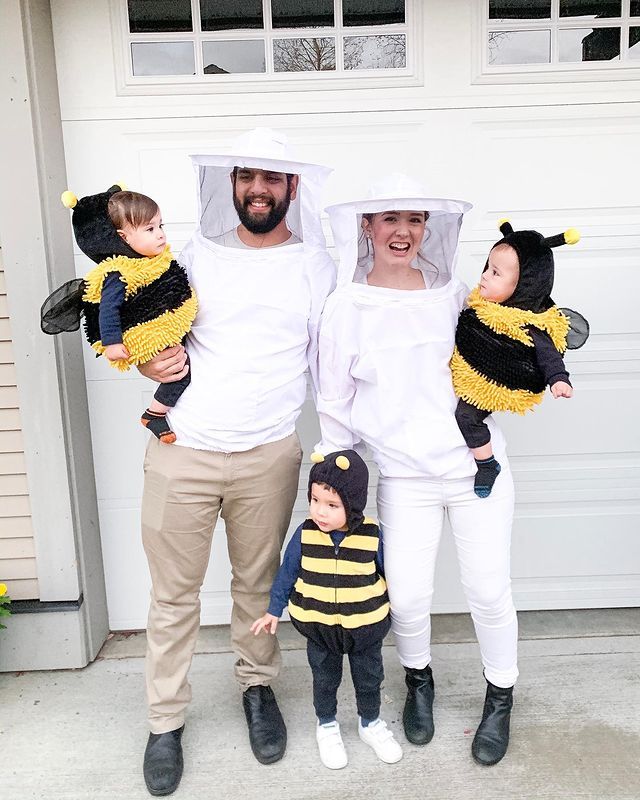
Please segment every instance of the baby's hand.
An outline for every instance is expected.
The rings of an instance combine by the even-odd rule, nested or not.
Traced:
[[[275,634],[279,622],[279,618],[271,614],[267,613],[264,616],[258,619],[252,624],[250,629],[256,636],[263,630]]]
[[[563,381],[557,381],[551,388],[551,392],[555,399],[562,397],[565,398],[571,398],[573,394],[573,389],[571,385]]]
[[[128,359],[130,354],[127,348],[121,343],[118,343],[105,346],[104,354],[108,360],[113,361],[124,359]]]

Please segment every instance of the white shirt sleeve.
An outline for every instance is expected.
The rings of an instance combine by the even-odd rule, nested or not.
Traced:
[[[319,331],[321,314],[326,300],[335,287],[335,264],[329,255],[325,253],[326,260],[322,269],[315,271],[311,281],[311,309],[307,326],[309,341],[307,349],[307,354],[313,399],[317,406],[317,396],[319,389]]]
[[[351,412],[356,389],[351,369],[355,356],[350,353],[349,343],[336,328],[336,316],[332,315],[322,318],[319,337],[319,388],[317,402],[317,408],[322,438],[315,449],[325,455],[338,450],[353,449],[360,441],[360,437],[355,434],[351,427]]]

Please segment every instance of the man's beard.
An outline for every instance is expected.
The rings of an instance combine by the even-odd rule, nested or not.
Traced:
[[[257,195],[245,199],[244,204],[240,202],[234,188],[233,198],[234,206],[242,225],[249,231],[254,234],[265,234],[270,232],[276,228],[285,217],[289,209],[291,198],[291,192],[289,186],[286,198],[276,205],[272,198]],[[249,211],[247,207],[251,201],[256,199],[260,199],[270,204],[270,209],[268,213],[257,216],[252,215]]]

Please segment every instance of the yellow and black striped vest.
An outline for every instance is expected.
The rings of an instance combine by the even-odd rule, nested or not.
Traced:
[[[569,319],[555,306],[539,313],[509,307],[482,299],[476,287],[467,299],[468,307],[460,315],[456,332],[456,344],[450,364],[455,394],[469,404],[486,411],[509,411],[522,414],[542,401],[545,390],[545,382],[536,360],[534,343],[526,328],[531,325],[547,333],[560,354],[566,349],[566,339],[569,328]]]
[[[128,370],[130,366],[144,363],[167,347],[179,344],[190,329],[197,311],[197,301],[184,270],[173,258],[168,245],[160,255],[150,258],[133,258],[118,256],[103,260],[85,276],[85,291],[83,297],[83,309],[87,339],[99,355],[105,350],[100,339],[99,318],[99,307],[103,285],[108,273],[119,272],[125,285],[125,298],[120,310],[124,344],[130,353],[129,359],[110,362],[121,371]]]
[[[321,532],[311,520],[306,520],[301,531],[302,554],[300,571],[289,600],[288,609],[292,618],[303,623],[320,623],[328,625],[340,625],[351,630],[379,622],[385,619],[390,611],[386,583],[383,577],[378,574],[375,561],[379,543],[379,528],[373,520],[366,518],[353,533],[348,533],[336,549],[329,533]]]

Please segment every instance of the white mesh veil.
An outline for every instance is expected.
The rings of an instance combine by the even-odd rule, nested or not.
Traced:
[[[463,214],[471,208],[471,204],[461,201],[428,197],[419,185],[406,176],[395,174],[373,187],[369,193],[369,199],[336,205],[327,209],[340,255],[339,284],[343,286],[351,283],[366,284],[366,276],[373,266],[374,252],[370,241],[364,234],[362,222],[364,216],[391,211],[427,211],[428,215],[423,238],[416,257],[410,266],[422,270],[427,289],[436,289],[446,285],[454,274],[459,235]]]

